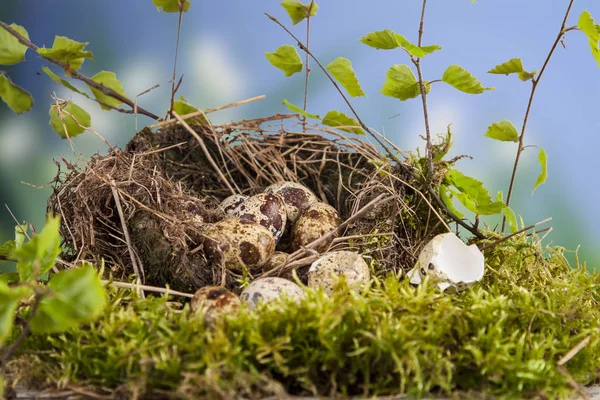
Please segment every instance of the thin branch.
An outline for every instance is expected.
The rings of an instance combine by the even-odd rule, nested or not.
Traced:
[[[82,81],[88,85],[108,96],[109,96],[118,100],[134,109],[135,105],[131,100],[110,88],[98,83],[74,70],[70,70],[68,65],[60,61],[46,57],[41,57],[46,60],[61,67],[65,71],[69,70],[69,77]],[[20,43],[37,52],[39,47],[23,36],[3,21],[0,21],[0,27],[4,28],[4,29],[17,39]],[[160,119],[158,116],[138,106],[137,108],[137,112],[156,120]],[[120,111],[120,108],[115,110]]]
[[[173,290],[166,288],[157,287],[145,285],[128,283],[124,282],[112,281],[113,282],[103,280],[101,284],[108,285],[118,288],[135,289],[151,292],[161,293],[171,295],[184,297],[189,298],[193,298],[194,296],[193,294],[181,292]]]
[[[10,347],[3,352],[2,359],[2,369],[4,375],[6,372],[6,368],[7,364],[10,359],[14,354],[30,332],[30,324],[37,312],[37,310],[42,298],[42,293],[37,292],[35,295],[34,300],[29,318],[25,323],[25,325],[17,338]]]
[[[554,52],[566,31],[566,25],[574,0],[570,0],[558,34],[542,67],[537,77],[532,78],[532,88],[524,118],[520,136],[519,137],[519,143],[511,176],[506,203],[509,207],[515,183],[516,174],[521,154],[523,151],[523,146],[526,128],[534,97],[538,84]],[[506,217],[504,215],[502,225],[502,232],[504,232],[506,225]]]
[[[181,81],[176,85],[176,78],[177,64],[179,45],[181,29],[183,12],[185,1],[181,1],[180,4],[177,35],[176,42],[174,65],[172,80],[172,89],[170,107],[171,112],[174,107],[174,103],[175,95]]]
[[[546,219],[529,226],[526,227],[497,240],[496,241],[489,244],[485,245],[480,248],[481,251],[488,249],[497,245],[498,244],[503,242],[519,234],[534,228],[538,226],[546,223],[552,220],[552,218],[551,217]]]
[[[305,80],[304,101],[303,108],[305,112],[307,109],[308,87],[309,85],[309,79],[310,69],[309,65],[310,57],[307,51],[306,53],[305,66],[306,73],[305,74]],[[311,12],[314,5],[314,0],[312,0],[309,7],[307,11],[307,17],[306,40],[306,48],[309,49],[310,32],[310,28]],[[303,116],[303,121],[302,123],[303,127],[303,131],[306,131],[307,118]]]

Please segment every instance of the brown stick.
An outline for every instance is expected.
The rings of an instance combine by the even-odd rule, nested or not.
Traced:
[[[101,283],[105,285],[109,284],[111,286],[118,288],[137,289],[152,292],[168,294],[178,296],[189,298],[193,298],[195,296],[192,294],[186,293],[173,290],[166,288],[157,287],[145,285],[141,285],[123,282],[119,282],[115,281],[111,282],[104,280]]]
[[[75,79],[82,81],[88,85],[108,96],[112,97],[128,105],[133,109],[136,108],[135,104],[130,99],[103,85],[98,83],[74,70],[70,70],[68,65],[60,61],[46,57],[43,58],[61,67],[65,71],[69,70],[69,76]],[[0,27],[4,28],[4,29],[17,39],[20,43],[37,52],[39,47],[23,36],[3,21],[0,21]],[[141,114],[145,115],[156,120],[161,119],[154,114],[138,106],[137,106],[137,111]],[[120,108],[115,110],[120,111]]]
[[[496,246],[496,245],[505,241],[515,236],[516,235],[524,232],[546,223],[552,220],[552,218],[551,217],[546,219],[529,226],[528,226],[497,240],[497,241],[491,243],[481,247],[480,250],[483,251],[492,247]]]
[[[511,176],[511,178],[507,195],[506,205],[509,206],[512,195],[518,166],[521,154],[524,149],[523,145],[525,132],[535,93],[539,82],[555,50],[566,30],[566,23],[572,7],[574,0],[570,0],[558,34],[544,63],[537,77],[532,78],[532,87],[519,139],[519,143]],[[504,215],[502,225],[502,232],[504,232],[507,220]]]
[[[305,77],[304,100],[303,108],[305,112],[307,110],[307,106],[308,90],[310,69],[309,65],[310,57],[307,51],[305,62]],[[306,36],[306,48],[309,49],[310,32],[310,28],[311,12],[314,5],[314,0],[312,0],[308,9],[306,12],[307,17]],[[302,126],[303,124],[303,131],[306,131],[307,119],[306,117],[303,117]]]
[[[179,45],[181,29],[182,22],[183,10],[185,2],[183,0],[180,4],[179,14],[177,35],[176,42],[174,65],[172,80],[172,89],[170,106],[170,110],[174,110],[174,103],[175,95],[181,81],[176,85],[176,78],[177,64]]]

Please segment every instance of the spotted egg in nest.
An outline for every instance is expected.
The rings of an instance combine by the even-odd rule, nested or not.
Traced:
[[[320,238],[335,229],[341,224],[341,220],[336,209],[328,204],[320,202],[316,202],[309,205],[303,209],[292,230],[292,244],[294,249],[297,250]],[[335,235],[332,236],[316,245],[313,249],[319,252],[325,252],[333,240]]]
[[[240,194],[233,194],[222,201],[219,206],[222,211],[229,215],[234,215],[239,206],[247,200],[248,196]]]
[[[319,200],[314,193],[309,189],[301,184],[294,182],[278,182],[266,188],[264,193],[273,193],[279,195],[285,204],[288,222],[292,224],[295,223],[302,209],[310,204],[311,204]]]
[[[243,291],[240,296],[243,301],[247,303],[250,309],[254,309],[262,302],[271,302],[283,296],[294,299],[296,302],[303,298],[305,294],[301,287],[292,281],[277,277],[268,277],[266,278],[259,278],[250,283]]]
[[[350,251],[335,251],[324,255],[312,264],[308,272],[308,286],[311,288],[321,288],[326,294],[331,294],[338,279],[343,275],[349,287],[353,289],[361,287],[360,285],[368,283],[370,279],[370,272],[369,267],[360,254]]]
[[[285,231],[287,219],[285,204],[279,195],[272,193],[262,193],[248,198],[242,202],[231,211],[232,215],[244,219],[260,224],[269,230],[273,236],[276,244],[279,242]]]
[[[215,286],[205,286],[195,292],[194,296],[190,304],[190,308],[193,315],[203,314],[206,321],[211,321],[218,317],[230,314],[236,311],[241,304],[240,298],[232,292],[223,287]]]
[[[211,264],[222,264],[225,268],[237,272],[259,268],[271,257],[275,249],[274,239],[269,230],[261,225],[244,219],[230,218],[203,227],[200,241],[201,243],[198,249],[202,251],[207,261]]]

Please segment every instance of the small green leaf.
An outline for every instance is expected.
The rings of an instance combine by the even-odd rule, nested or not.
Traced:
[[[199,109],[187,102],[184,96],[181,96],[179,100],[175,100],[173,107],[174,112],[181,116],[199,111]],[[186,122],[196,123],[200,124],[201,123],[207,123],[205,116],[199,114],[198,116],[186,119]]]
[[[366,35],[360,40],[362,43],[374,48],[379,49],[387,50],[399,48],[400,46],[396,37],[396,33],[391,30],[387,29],[386,30],[371,32]]]
[[[301,115],[307,118],[317,119],[321,119],[321,117],[320,116],[315,114],[311,114],[300,108],[294,105],[285,99],[284,99],[282,103],[287,106],[288,109]]]
[[[484,88],[480,82],[469,72],[463,68],[457,65],[450,65],[443,74],[442,80],[457,89],[469,94],[480,94],[487,90],[494,90],[494,88]]]
[[[538,187],[546,181],[548,175],[547,170],[547,155],[544,149],[540,147],[540,150],[538,154],[538,161],[541,167],[541,171],[535,183],[534,187],[532,191],[532,195]]]
[[[506,206],[505,206],[503,210],[504,215],[511,231],[513,233],[517,231],[518,227],[515,213],[514,212],[510,207]]]
[[[446,183],[458,189],[459,193],[455,195],[463,205],[477,214],[486,215],[491,215],[501,213],[504,207],[504,203],[500,201],[493,202],[489,193],[484,187],[482,182],[467,176],[456,170],[452,169],[445,176]]]
[[[420,58],[432,53],[436,51],[441,49],[441,46],[437,45],[433,45],[420,47],[414,44],[409,41],[403,36],[399,34],[395,34],[396,39],[398,43],[406,52],[415,57]]]
[[[317,3],[313,1],[303,5],[300,1],[294,0],[283,0],[280,5],[286,10],[292,21],[293,25],[295,25],[307,18],[310,14],[311,17],[316,16],[319,7]]]
[[[84,132],[86,128],[91,125],[91,119],[89,114],[83,109],[70,101],[52,105],[49,113],[50,117],[50,124],[55,132],[57,132],[64,140],[68,137],[72,138]],[[66,113],[72,114],[68,116]]]
[[[513,58],[508,61],[498,65],[487,72],[493,74],[504,74],[508,75],[509,74],[523,72],[524,70],[521,58]]]
[[[8,284],[15,283],[20,281],[20,278],[18,273],[8,272],[2,272],[4,273],[0,273],[0,282],[2,282]]]
[[[0,27],[0,64],[5,65],[12,65],[23,61],[28,47],[22,44],[11,34],[6,30]],[[13,23],[9,26],[27,39],[29,39],[28,33],[23,27]]]
[[[593,18],[589,12],[586,10],[582,12],[578,21],[578,26],[581,31],[587,36],[589,44],[592,54],[594,58],[597,62],[600,68],[600,48],[599,44],[600,38],[600,25],[596,25]]]
[[[271,64],[277,68],[282,70],[288,77],[298,72],[302,71],[303,67],[302,61],[296,49],[290,45],[284,45],[277,48],[275,52],[266,52],[265,55]]]
[[[335,78],[348,92],[351,97],[367,96],[364,91],[363,91],[352,67],[351,63],[347,58],[339,57],[327,65],[326,67]]]
[[[440,198],[444,203],[449,210],[455,215],[461,219],[464,215],[456,209],[452,200],[453,195],[447,186],[441,183],[440,188]]]
[[[42,71],[47,75],[54,81],[77,93],[89,98],[88,94],[79,90],[77,88],[67,81],[61,78],[48,68],[49,67],[44,66],[43,68],[42,66]]]
[[[190,0],[152,0],[157,9],[164,12],[171,13],[179,13],[183,4],[182,12],[186,12],[190,9],[191,4]]]
[[[33,106],[34,102],[30,93],[15,84],[3,74],[0,74],[0,97],[15,113],[20,114],[30,110]]]
[[[11,240],[10,240],[0,245],[0,256],[7,258],[11,256],[12,252],[16,249],[15,241]]]
[[[328,112],[322,121],[323,124],[329,126],[348,132],[361,135],[365,134],[359,123],[354,119],[342,113],[336,110]]]
[[[498,122],[496,122],[489,126],[485,136],[497,140],[502,141],[519,142],[519,135],[514,125],[510,121],[505,120]]]
[[[9,336],[12,330],[13,325],[16,312],[21,300],[30,294],[29,288],[25,287],[9,287],[6,282],[0,281],[0,345],[2,345]]]
[[[105,87],[113,90],[124,97],[127,98],[121,82],[117,80],[115,72],[105,71],[101,71],[91,78],[93,81]],[[104,110],[108,110],[111,108],[102,104],[106,104],[110,106],[115,107],[123,103],[121,101],[111,96],[110,96],[91,86],[89,86],[96,99],[101,103],[101,108]]]
[[[41,300],[37,312],[31,321],[31,330],[35,333],[47,333],[63,331],[84,323],[91,322],[100,315],[106,302],[106,293],[97,273],[90,264],[76,269],[62,271],[53,276],[46,286],[52,293]]]
[[[538,71],[536,70],[535,70],[531,72],[523,71],[518,73],[518,77],[520,80],[526,82],[524,81],[532,80],[536,75]]]
[[[393,65],[387,72],[387,78],[380,92],[387,96],[396,98],[402,101],[417,97],[421,94],[420,90],[420,86],[412,70],[406,65]],[[424,82],[426,93],[429,93],[431,87],[428,81]]]
[[[75,41],[66,37],[56,35],[52,48],[39,48],[37,51],[41,56],[46,58],[59,61],[68,64],[71,69],[77,70],[82,67],[85,57],[93,61],[93,52],[83,50],[87,46],[88,42],[83,43]]]
[[[13,251],[12,256],[17,262],[17,272],[19,273],[21,281],[28,281],[34,278],[34,275],[38,277],[46,273],[55,265],[56,259],[60,253],[60,238],[59,231],[60,221],[59,217],[54,217],[49,219],[40,233],[36,235],[27,243]]]
[[[27,225],[25,224],[20,224],[15,226],[15,241],[14,239],[15,249],[16,249],[20,248],[24,243],[25,241],[27,229]]]

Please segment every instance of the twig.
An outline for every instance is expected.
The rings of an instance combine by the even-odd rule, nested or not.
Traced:
[[[35,316],[40,302],[42,298],[42,293],[38,291],[35,295],[33,304],[31,309],[31,313],[22,330],[17,338],[10,347],[3,352],[2,359],[2,372],[4,376],[6,373],[6,369],[7,363],[17,350],[24,340],[30,331],[30,324],[32,320]]]
[[[415,57],[410,56],[417,70],[420,90],[423,107],[423,109],[426,137],[426,151],[428,162],[428,179],[431,180],[434,175],[433,152],[429,122],[427,104],[426,99],[427,95],[422,75],[421,64],[421,58]],[[427,0],[423,0],[418,36],[418,46],[421,47],[424,30],[424,19]]]
[[[565,33],[567,20],[571,10],[574,0],[570,0],[558,34],[544,63],[537,77],[532,78],[532,87],[519,139],[519,143],[511,176],[506,202],[507,206],[510,205],[510,201],[512,196],[516,175],[516,173],[523,148],[524,137],[528,120],[537,86],[556,48],[560,42],[562,37]],[[502,225],[502,232],[504,232],[506,225],[506,217],[504,215]]]
[[[222,172],[214,160],[204,142],[200,136],[189,126],[182,117],[175,112],[176,111],[171,110],[172,114],[184,127],[199,143],[205,155],[217,173],[219,177],[228,188],[232,194],[236,194],[236,192]]]
[[[135,275],[138,281],[143,282],[142,272],[138,266],[135,253],[132,246],[123,211],[121,206],[120,197],[118,192],[116,183],[114,179],[110,179],[110,184],[112,192],[120,219],[124,235],[130,256]],[[141,298],[144,298],[144,293],[140,288],[139,293]]]
[[[69,76],[83,82],[106,95],[118,100],[134,109],[135,105],[131,100],[110,88],[98,83],[74,70],[69,69],[68,64],[62,62],[48,57],[42,57],[50,62],[59,66],[65,71],[69,70]],[[4,28],[4,29],[17,39],[20,43],[37,52],[39,47],[23,36],[3,21],[0,21],[0,27]],[[158,116],[140,107],[136,107],[138,112],[156,120],[160,119]],[[120,111],[120,108],[115,110]]]
[[[183,9],[185,1],[181,1],[180,4],[179,14],[177,35],[176,42],[174,65],[172,80],[172,89],[170,107],[171,112],[174,107],[174,103],[175,95],[181,81],[181,79],[176,89],[176,78],[177,64],[179,44],[180,39],[181,27],[182,23]]]
[[[557,366],[557,370],[566,377],[569,383],[572,387],[574,389],[575,389],[584,400],[591,400],[591,399],[587,394],[583,388],[572,376],[564,366]]]
[[[145,285],[128,283],[124,282],[109,281],[103,280],[101,284],[108,285],[118,288],[136,289],[151,292],[161,293],[189,298],[193,298],[195,296],[192,294],[186,293],[165,288],[151,286]]]
[[[260,95],[251,98],[228,104],[218,107],[204,110],[200,110],[189,114],[181,115],[181,118],[185,120],[202,115],[230,108],[249,103],[256,101],[265,99],[267,97],[264,95]],[[173,120],[164,121],[147,127],[151,129],[177,124],[178,120],[172,119]]]
[[[538,226],[546,223],[552,220],[552,217],[546,219],[529,226],[519,230],[506,236],[491,243],[481,247],[480,250],[483,251],[492,247],[509,239],[514,236],[534,228]]]
[[[309,64],[310,58],[308,52],[306,52],[305,66],[306,70],[305,75],[305,80],[304,101],[303,108],[305,112],[307,109],[307,103],[309,80],[310,69]],[[306,41],[306,48],[309,49],[310,32],[310,28],[311,12],[314,5],[314,0],[312,0],[307,11],[306,10],[307,16]],[[307,118],[303,116],[302,126],[303,124],[303,131],[306,131],[306,123]]]

